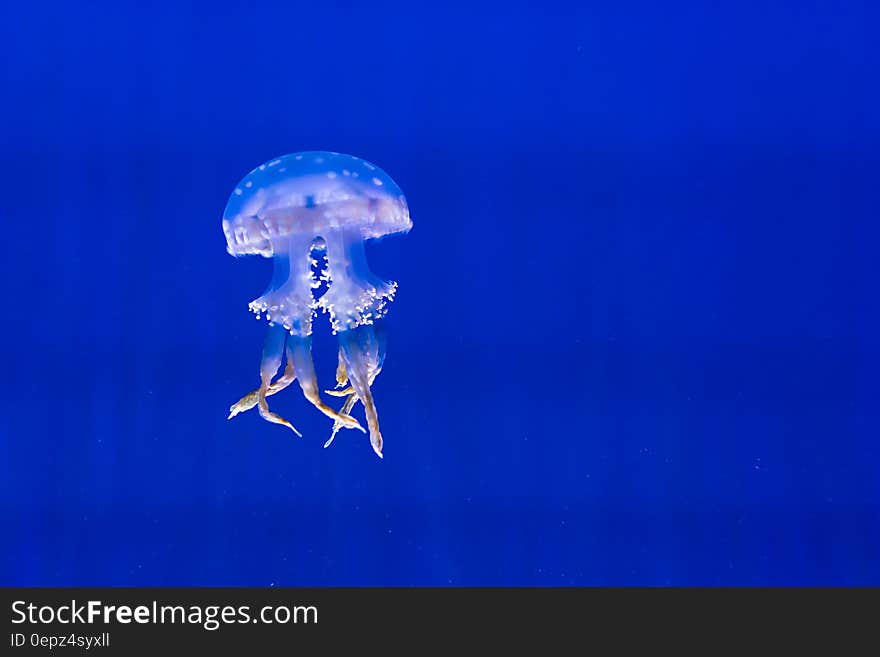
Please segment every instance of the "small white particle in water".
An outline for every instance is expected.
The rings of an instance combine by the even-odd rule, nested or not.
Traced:
[[[259,170],[262,171],[266,169],[266,165],[264,164],[259,166]]]
[[[329,172],[327,172],[326,177],[330,179],[334,179],[338,176],[337,175],[335,172],[331,171]]]
[[[243,192],[240,188],[236,188],[234,191],[235,194],[240,196]]]
[[[360,175],[356,172],[353,172],[352,175],[352,177],[358,178],[359,176]]]
[[[303,158],[303,156],[301,155],[296,155],[295,158],[297,160],[302,160]]]
[[[316,159],[315,157],[315,162],[319,164],[323,163],[326,160],[322,157],[317,157]]]
[[[268,164],[269,167],[274,166],[275,166],[281,162],[281,160],[280,159],[276,159]]]
[[[247,188],[251,188],[253,186],[253,182],[252,181],[248,181],[245,183],[245,187]]]
[[[382,181],[375,177],[372,179],[373,184],[377,186],[382,186]]]
[[[346,176],[350,176],[351,174],[351,172],[349,170],[345,169],[343,169],[343,175]]]

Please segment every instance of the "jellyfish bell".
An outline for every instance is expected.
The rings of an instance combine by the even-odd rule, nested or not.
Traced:
[[[370,388],[384,360],[384,337],[375,324],[384,316],[398,286],[373,275],[367,264],[364,241],[410,230],[412,225],[405,197],[395,182],[380,168],[360,158],[338,153],[315,151],[286,155],[258,166],[242,179],[228,200],[222,224],[230,255],[259,255],[274,260],[273,279],[264,294],[250,303],[251,311],[270,322],[260,369],[260,387],[231,406],[229,418],[256,406],[264,419],[296,429],[288,421],[269,410],[266,398],[298,380],[305,397],[335,423],[328,445],[341,427],[364,429],[349,414],[357,400],[363,402],[373,450],[382,457],[382,437]],[[320,396],[311,356],[312,325],[317,309],[328,313],[332,330],[339,338],[338,390],[332,393],[347,398],[340,413],[325,405]],[[326,256],[326,268],[318,279],[313,272],[315,250],[322,250]],[[328,285],[326,292],[316,299],[314,293],[324,280]],[[284,372],[273,381],[285,354],[287,362]]]

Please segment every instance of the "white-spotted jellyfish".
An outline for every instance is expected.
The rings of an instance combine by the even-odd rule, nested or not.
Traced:
[[[274,273],[266,293],[250,303],[251,312],[269,322],[269,330],[263,346],[259,386],[230,407],[229,419],[256,406],[265,420],[286,426],[300,435],[290,422],[269,410],[267,399],[297,380],[306,399],[335,422],[327,447],[341,427],[364,429],[350,414],[358,399],[363,403],[373,451],[381,457],[383,442],[371,387],[384,362],[385,344],[380,322],[398,286],[375,276],[367,266],[364,241],[410,230],[412,225],[405,197],[395,182],[377,166],[357,157],[339,153],[314,151],[285,155],[258,166],[241,180],[228,200],[222,223],[229,253],[234,256],[254,254],[273,259]],[[338,413],[321,399],[311,354],[311,333],[317,309],[328,312],[333,333],[339,337],[339,360],[336,374],[337,388],[326,393],[346,398]],[[314,271],[320,262],[327,262],[322,272]]]

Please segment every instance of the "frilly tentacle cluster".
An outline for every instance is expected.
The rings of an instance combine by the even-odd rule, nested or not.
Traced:
[[[255,315],[258,320],[266,318],[270,325],[278,325],[282,326],[293,335],[304,337],[311,335],[313,320],[316,314],[316,305],[313,299],[307,302],[297,299],[292,299],[283,295],[280,290],[268,293],[250,302],[249,308]]]
[[[333,334],[361,326],[371,325],[386,314],[388,304],[392,301],[397,290],[397,283],[380,281],[373,283],[356,282],[346,279],[331,282],[330,289],[316,302],[316,307],[329,314]]]

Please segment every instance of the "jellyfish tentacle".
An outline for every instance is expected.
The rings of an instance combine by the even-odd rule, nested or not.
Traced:
[[[370,387],[376,373],[375,358],[371,345],[374,341],[373,327],[368,325],[338,333],[339,341],[344,360],[348,378],[358,398],[364,405],[369,431],[371,445],[375,453],[381,458],[382,454],[383,441],[379,425],[378,415]]]
[[[347,400],[342,408],[350,410],[357,398],[364,404],[371,444],[375,453],[382,458],[383,442],[377,412],[370,388],[380,366],[380,341],[372,326],[384,315],[388,303],[394,296],[397,284],[384,281],[370,271],[366,258],[363,233],[358,227],[327,231],[323,236],[326,247],[328,288],[325,294],[318,300],[317,305],[329,313],[332,330],[338,335],[345,372],[340,367],[337,371],[337,383],[342,387],[346,377],[356,397]],[[334,424],[333,434],[327,444],[331,443],[339,428]]]
[[[302,435],[290,422],[281,416],[269,410],[267,401],[268,391],[272,383],[272,379],[281,366],[287,332],[282,327],[270,325],[264,344],[260,370],[261,385],[257,392],[257,406],[261,417],[267,421],[285,426],[302,438]],[[289,382],[284,384],[289,386]],[[282,379],[286,376],[282,375]]]
[[[346,413],[340,413],[326,404],[320,397],[315,370],[311,355],[311,339],[294,336],[289,336],[287,346],[287,354],[288,362],[293,362],[295,372],[304,396],[311,403],[318,409],[337,423],[349,428],[355,428],[366,432],[357,420]]]
[[[328,389],[324,391],[326,394],[337,397],[345,397],[356,394],[353,388],[350,386],[343,389]]]
[[[338,353],[338,363],[336,373],[337,389],[329,390],[325,390],[326,393],[335,396],[345,396],[347,398],[340,410],[340,413],[350,414],[357,400],[356,394],[350,385],[342,390],[338,390],[349,383],[344,358],[341,348]],[[330,446],[343,425],[338,422],[334,422],[331,434],[328,440],[324,443],[323,447],[326,448]]]
[[[304,336],[310,334],[313,310],[311,291],[313,282],[309,261],[307,256],[311,247],[311,239],[304,236],[286,238],[286,242],[279,241],[279,252],[273,258],[273,275],[270,283],[263,295],[249,304],[250,308],[260,320],[264,314],[270,325],[270,333],[264,347],[265,368],[261,366],[261,381],[264,375],[263,369],[271,368],[272,361],[266,361],[268,354],[280,364],[284,349],[284,338],[287,331],[296,331]],[[289,358],[284,373],[274,382],[250,392],[230,407],[229,419],[260,404],[261,391],[267,397],[283,390],[295,380],[296,373],[292,362]],[[291,268],[291,263],[297,263],[297,268]],[[283,332],[279,325],[284,327]]]
[[[338,396],[346,396],[347,398],[339,412],[342,414],[350,414],[353,408],[359,399],[356,393],[352,387],[349,387],[344,390],[328,390],[324,392]],[[335,421],[330,438],[325,442],[324,447],[326,448],[330,446],[334,440],[336,435],[343,426],[341,423]],[[371,374],[369,382],[371,386],[379,372],[378,370]]]
[[[357,394],[351,393],[348,397],[340,410],[340,413],[350,414],[354,406],[358,400]],[[330,446],[334,440],[336,435],[343,426],[340,422],[335,422],[330,437],[324,444],[324,449]]]
[[[345,386],[348,382],[348,376],[345,367],[344,359],[341,350],[340,350],[338,354],[338,363],[336,373],[337,388],[341,388]]]
[[[261,416],[264,420],[284,426],[292,430],[300,439],[302,436],[301,432],[287,420],[281,416],[269,410],[266,398],[266,389],[261,385],[258,397],[258,410]]]
[[[314,285],[310,254],[315,242],[310,236],[289,237],[285,255],[275,256],[273,279],[266,293],[250,305],[259,318],[264,312],[271,324],[265,341],[260,371],[261,383],[259,388],[246,395],[230,408],[229,418],[256,406],[264,420],[286,426],[299,435],[299,431],[287,420],[269,410],[267,397],[289,386],[294,380],[298,380],[305,398],[326,415],[342,426],[366,431],[357,420],[346,413],[339,413],[321,399],[311,355],[311,332],[314,303],[311,291]],[[284,373],[273,382],[272,378],[279,369],[286,353],[287,363]]]
[[[338,356],[338,364],[336,374],[337,388],[325,390],[325,393],[337,397],[345,397],[356,394],[353,389],[349,384],[348,376],[346,372],[344,358],[340,348]]]
[[[300,363],[296,364],[301,360],[294,356],[289,341],[287,349],[287,361],[283,374],[270,384],[264,393],[267,398],[282,391],[297,379],[297,371],[309,373],[313,376],[305,375],[300,377],[300,384],[307,399],[313,403],[312,398],[318,395],[318,387],[314,377],[314,370],[313,365]],[[355,418],[351,417],[348,411],[342,410],[338,412],[323,403],[318,396],[317,407],[329,417],[334,420],[334,426],[358,429],[365,433],[365,430]],[[260,390],[259,388],[252,391],[231,406],[228,419],[257,406],[259,401]],[[348,394],[354,394],[351,388]]]
[[[372,386],[376,378],[381,371],[385,356],[386,342],[383,322],[378,322],[362,332],[362,337],[367,346],[365,350],[368,376],[368,386]],[[339,412],[349,414],[359,399],[355,389],[350,385],[344,389],[328,390],[324,392],[339,397],[346,396],[347,398]],[[339,351],[339,362],[337,370],[337,386],[345,386],[349,381],[345,365],[345,358],[342,347]],[[325,442],[324,447],[329,447],[338,432],[343,426],[335,422],[330,438]]]
[[[273,377],[280,368],[282,360],[287,333],[282,327],[270,325],[264,345],[260,369],[261,383],[258,393],[258,410],[261,417],[267,421],[285,426],[292,430],[297,436],[302,437],[301,433],[287,420],[281,416],[269,410],[267,400],[267,392]]]
[[[295,373],[292,361],[288,360],[284,372],[276,380],[271,383],[266,391],[266,397],[271,396],[280,392],[290,385],[295,379]],[[227,419],[231,419],[241,413],[256,407],[258,403],[259,393],[259,387],[241,398],[234,404],[230,408],[230,413]]]

